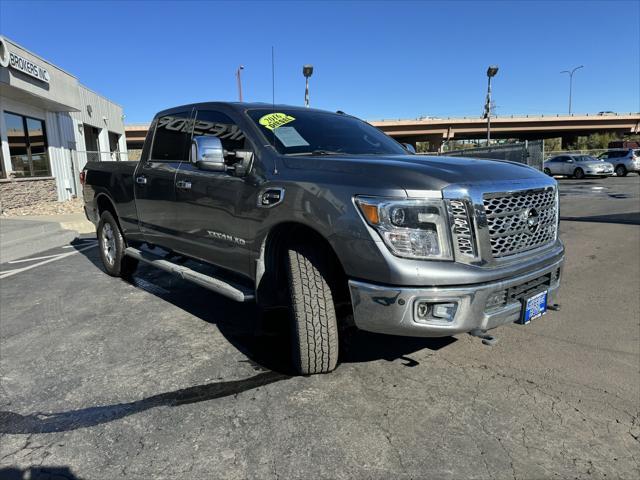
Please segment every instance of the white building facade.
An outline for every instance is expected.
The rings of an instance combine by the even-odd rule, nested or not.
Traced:
[[[0,200],[2,209],[14,208],[44,201],[63,201],[80,195],[79,173],[87,161],[126,160],[127,150],[122,107],[95,93],[79,83],[77,78],[5,37],[0,37],[0,134],[1,148],[0,171]]]

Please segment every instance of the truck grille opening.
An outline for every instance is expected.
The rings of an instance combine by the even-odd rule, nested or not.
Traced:
[[[560,272],[559,268],[555,270],[527,282],[502,290],[494,292],[489,296],[485,310],[489,312],[520,301],[526,299],[551,287],[558,284]]]
[[[494,258],[500,258],[540,247],[555,241],[557,232],[557,211],[556,190],[552,187],[516,192],[484,194],[483,200],[488,226],[491,245],[491,251]]]

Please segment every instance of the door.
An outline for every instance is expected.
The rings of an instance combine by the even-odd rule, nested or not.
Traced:
[[[573,158],[569,156],[563,156],[562,168],[564,176],[565,175],[573,175],[574,171],[576,167],[574,158]]]
[[[162,116],[156,119],[151,149],[148,157],[141,160],[134,174],[134,188],[137,212],[140,226],[144,239],[149,242],[172,250],[177,246],[175,177],[181,163],[187,160],[193,125],[192,118],[192,111],[183,111]]]
[[[563,174],[563,166],[562,168],[563,163],[562,158],[564,157],[555,157],[545,163],[545,167],[549,168],[552,174],[556,175],[561,174]]]
[[[256,220],[250,217],[256,211],[257,188],[248,181],[249,176],[242,177],[234,176],[232,171],[223,172],[209,171],[201,169],[191,162],[182,162],[176,178],[177,222],[181,243],[177,250],[183,253],[245,275],[251,275],[251,264],[249,248],[258,228]],[[193,136],[204,135],[212,135],[220,138],[226,155],[233,158],[234,152],[252,150],[250,142],[232,119],[223,112],[208,110],[198,110],[195,117]]]

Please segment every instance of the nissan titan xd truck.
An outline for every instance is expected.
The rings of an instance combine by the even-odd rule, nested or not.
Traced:
[[[128,278],[142,261],[239,302],[255,302],[263,309],[287,309],[291,335],[292,365],[300,375],[333,371],[338,362],[340,333],[345,325],[389,335],[429,337],[451,336],[465,332],[481,335],[505,323],[529,323],[556,305],[565,249],[558,236],[559,216],[557,181],[524,164],[505,161],[418,155],[367,123],[347,114],[281,105],[216,102],[181,106],[159,112],[151,123],[139,161],[89,162],[81,174],[86,215],[96,225],[100,256],[107,274]]]

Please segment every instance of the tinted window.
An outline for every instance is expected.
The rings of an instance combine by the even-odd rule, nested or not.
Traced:
[[[626,152],[622,151],[611,151],[608,154],[610,159],[611,158],[618,158],[626,156]]]
[[[12,168],[14,175],[24,177],[50,176],[51,172],[47,150],[48,148],[44,121],[6,112],[4,116],[7,130],[7,137]]]
[[[224,149],[229,151],[242,150],[249,150],[250,148],[244,134],[233,120],[225,114],[221,112],[210,110],[197,111],[193,133],[194,136],[214,136],[220,139]]]
[[[190,112],[180,112],[158,117],[153,142],[151,160],[158,161],[186,161],[189,147],[191,140],[191,133],[193,125]]]
[[[249,115],[270,143],[282,154],[304,155],[315,154],[385,154],[406,155],[407,153],[401,145],[374,127],[356,118],[347,115],[305,110],[260,109],[248,110]]]

